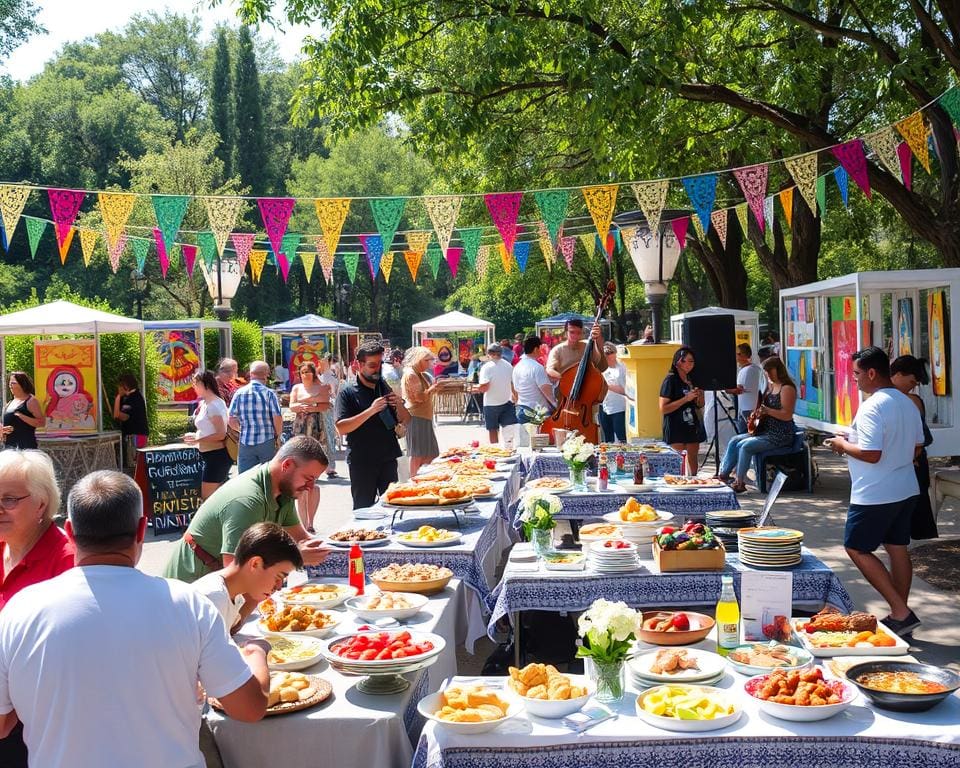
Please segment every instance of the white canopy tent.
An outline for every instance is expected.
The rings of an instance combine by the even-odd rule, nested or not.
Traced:
[[[495,341],[495,325],[491,322],[474,317],[459,311],[452,311],[431,319],[413,325],[413,345],[420,345],[423,338],[433,334],[449,333],[484,332],[485,345],[488,346]]]

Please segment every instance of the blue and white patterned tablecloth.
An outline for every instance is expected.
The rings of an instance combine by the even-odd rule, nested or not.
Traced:
[[[641,570],[624,574],[598,573],[589,569],[580,572],[534,571],[523,570],[523,566],[508,561],[501,580],[489,597],[490,616],[487,631],[492,638],[496,623],[502,617],[529,610],[576,612],[585,610],[598,598],[624,602],[634,608],[653,608],[673,606],[715,605],[719,598],[722,574],[731,574],[739,597],[741,573],[752,569],[741,564],[736,554],[728,554],[724,572],[700,572],[658,573],[652,560],[641,561]],[[852,599],[840,581],[828,566],[805,549],[801,564],[788,570],[792,573],[793,605],[817,610],[829,604],[848,612],[854,609]]]
[[[559,452],[524,452],[522,457],[528,480],[546,476],[564,476],[568,474],[568,467]],[[668,447],[660,452],[654,453],[646,452],[647,464],[646,474],[653,476],[662,476],[666,474],[680,474],[682,470],[682,456]],[[639,452],[626,452],[627,463],[632,477],[632,468]]]

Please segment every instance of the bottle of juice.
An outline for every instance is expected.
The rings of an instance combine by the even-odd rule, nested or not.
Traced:
[[[349,565],[348,581],[349,585],[357,588],[359,596],[364,594],[365,578],[365,573],[363,556],[362,551],[357,542],[354,542],[349,551],[348,559]]]
[[[740,643],[740,611],[733,585],[733,576],[723,575],[721,579],[721,592],[715,615],[717,630],[717,652],[721,655],[725,656]]]

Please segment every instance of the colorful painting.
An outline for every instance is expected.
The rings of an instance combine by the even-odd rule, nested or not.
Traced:
[[[434,375],[456,375],[458,368],[458,359],[454,352],[455,349],[459,349],[454,341],[448,338],[425,338],[422,342],[423,346],[432,352],[437,361],[433,368]]]
[[[949,372],[947,318],[944,290],[936,290],[928,293],[927,300],[928,331],[929,337],[929,353],[931,368],[931,387],[934,395],[943,396],[949,394]]]
[[[323,355],[331,350],[332,340],[330,334],[301,334],[297,335],[281,335],[281,352],[283,362],[289,373],[288,389],[300,381],[299,369],[302,364],[309,362],[319,369],[319,362]]]
[[[914,323],[913,300],[909,298],[903,298],[898,300],[898,333],[897,356],[910,355],[914,355]]]
[[[797,329],[799,312],[797,300],[788,300],[784,302],[784,321],[786,333],[786,347],[798,346]]]
[[[470,363],[474,350],[483,345],[477,345],[475,340],[470,338],[460,338],[458,341],[458,357],[460,366],[466,371]]]
[[[746,327],[738,327],[735,331],[735,344],[738,346],[745,343],[749,345],[754,354],[756,354],[757,350],[754,344],[752,328]]]
[[[193,385],[193,377],[200,369],[201,362],[196,330],[176,329],[178,330],[160,330],[152,333],[161,358],[161,362],[157,382],[157,389],[161,402],[192,402],[196,400],[196,394]]]
[[[36,341],[34,349],[34,366],[37,394],[46,417],[46,425],[42,433],[91,433],[97,431],[98,397],[96,354],[96,343],[92,340],[52,340],[48,341]]]
[[[852,356],[857,350],[856,318],[854,297],[835,297],[830,299],[830,310],[833,350],[833,362],[835,375],[834,394],[834,423],[846,426],[851,425],[859,404],[859,393],[853,375]]]
[[[798,391],[795,412],[798,415],[820,420],[823,416],[823,405],[816,364],[815,350],[809,349],[789,349],[787,353],[786,365],[790,374],[797,386]]]

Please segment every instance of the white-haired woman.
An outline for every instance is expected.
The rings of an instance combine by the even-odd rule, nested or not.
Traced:
[[[408,350],[405,358],[401,386],[405,406],[412,418],[408,426],[406,435],[408,456],[410,460],[410,475],[414,476],[422,465],[430,462],[439,455],[439,449],[433,425],[433,405],[432,396],[437,388],[437,384],[431,384],[424,375],[432,361],[433,355],[426,347],[418,346]]]

